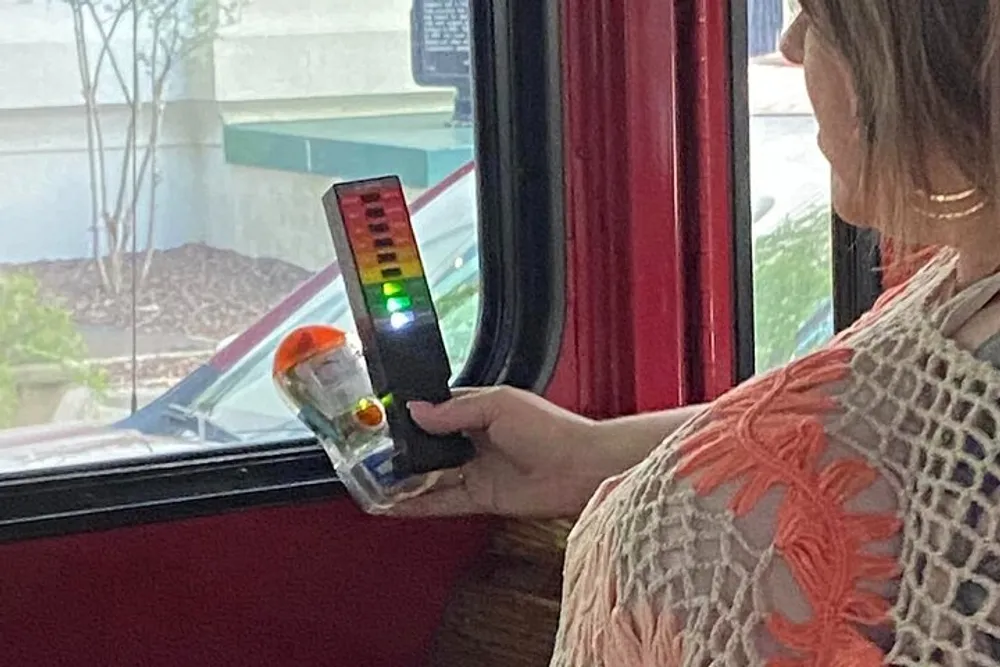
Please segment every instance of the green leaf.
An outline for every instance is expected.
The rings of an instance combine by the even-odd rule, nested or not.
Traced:
[[[57,364],[70,372],[72,378],[80,384],[102,391],[107,381],[103,373],[84,363],[87,346],[72,320],[70,312],[59,305],[45,301],[39,292],[38,283],[31,274],[24,272],[0,273],[0,427],[10,426],[17,411],[18,397],[14,383],[12,370],[15,366],[40,363]]]

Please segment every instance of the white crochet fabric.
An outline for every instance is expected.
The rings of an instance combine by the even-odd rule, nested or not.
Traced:
[[[666,667],[776,665],[1000,665],[1000,510],[997,505],[1000,482],[1000,370],[954,344],[950,336],[1000,290],[1000,274],[954,294],[955,252],[944,250],[907,283],[884,296],[872,311],[821,351],[737,387],[667,439],[643,463],[602,485],[574,528],[567,547],[563,607],[552,667]]]

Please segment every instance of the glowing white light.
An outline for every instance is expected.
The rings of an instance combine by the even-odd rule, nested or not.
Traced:
[[[413,314],[409,312],[395,312],[390,317],[390,324],[393,329],[400,329],[413,321]]]

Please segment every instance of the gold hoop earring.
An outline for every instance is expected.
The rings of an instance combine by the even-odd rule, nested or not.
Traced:
[[[918,194],[924,195],[931,201],[939,203],[948,203],[965,200],[973,196],[978,192],[978,188],[974,187],[958,193],[946,194],[933,194],[927,195],[921,191],[918,191]]]
[[[967,218],[983,210],[987,203],[984,198],[964,209],[953,211],[933,211],[917,205],[913,207],[916,212],[925,217],[937,220],[955,220]],[[956,204],[970,199],[979,193],[979,189],[974,187],[960,192],[940,194],[934,193],[928,194],[918,190],[917,194],[936,204]]]

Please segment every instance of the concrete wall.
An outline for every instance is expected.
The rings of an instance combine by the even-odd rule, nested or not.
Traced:
[[[161,249],[199,241],[249,254],[275,257],[316,269],[333,258],[318,199],[330,178],[226,165],[221,148],[221,123],[451,110],[452,91],[419,88],[410,75],[408,0],[254,0],[245,6],[237,23],[227,28],[202,59],[179,70],[170,91],[160,151],[161,175],[154,242]],[[71,13],[61,0],[0,0],[0,263],[90,256],[92,239],[86,134]],[[130,115],[110,76],[98,93],[111,162],[116,165]],[[124,33],[115,48],[128,56],[132,38]],[[145,217],[140,209],[140,244],[145,243]]]

